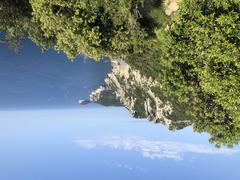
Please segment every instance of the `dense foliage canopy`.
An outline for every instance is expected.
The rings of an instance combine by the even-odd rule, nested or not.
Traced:
[[[141,26],[140,21],[141,15],[140,11],[142,10],[144,4],[143,0],[120,0],[116,1],[100,0],[91,1],[87,0],[76,1],[72,0],[67,1],[61,0],[12,0],[8,1],[6,0],[0,3],[0,14],[1,18],[0,27],[1,31],[7,32],[7,36],[15,37],[19,40],[25,35],[31,38],[35,43],[39,45],[44,49],[54,48],[56,50],[63,51],[71,60],[81,53],[93,58],[98,59],[104,56],[110,56],[110,57],[122,55],[123,56],[131,52],[142,51],[144,42],[147,36],[145,29]]]
[[[0,32],[5,32],[5,37],[0,38],[0,42],[5,43],[9,43],[10,47],[16,49],[18,48],[20,41],[26,34],[26,29],[29,23],[30,23],[31,13],[31,9],[30,5],[27,0],[1,0],[0,3]]]
[[[192,115],[194,118],[194,127],[198,132],[206,131],[212,134],[211,142],[212,141],[229,145],[236,143],[240,140],[240,46],[240,1],[229,0],[223,1],[215,0],[211,1],[205,0],[184,0],[179,11],[172,19],[168,26],[168,29],[161,29],[158,31],[159,45],[162,52],[161,61],[164,71],[164,83],[167,88],[168,93],[177,97],[181,101],[188,104]]]
[[[64,52],[71,58],[76,57],[79,53],[83,53],[98,60],[103,55],[109,56],[119,54],[124,54],[130,51],[137,51],[141,50],[140,43],[139,42],[146,36],[144,30],[141,29],[137,21],[139,16],[138,7],[142,5],[142,0],[121,0],[117,1],[99,0],[91,1],[87,0],[75,1],[51,0],[30,0],[33,10],[33,21],[39,23],[41,29],[46,37],[54,40],[55,48]],[[41,41],[35,41],[39,44],[42,44]]]

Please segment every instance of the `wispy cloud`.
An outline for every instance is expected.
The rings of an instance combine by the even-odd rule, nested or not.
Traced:
[[[130,171],[137,171],[143,173],[147,173],[149,172],[145,169],[137,165],[132,165],[121,162],[107,162],[106,165],[110,167],[116,167],[122,169],[124,169]]]
[[[128,137],[110,136],[112,137],[107,137],[87,139],[79,139],[75,141],[80,147],[92,149],[98,146],[103,147],[108,147],[114,149],[129,151],[136,151],[141,153],[144,157],[153,159],[158,158],[169,158],[181,160],[183,156],[183,154],[188,153],[211,154],[209,155],[219,154],[230,155],[240,152],[237,150],[229,149],[225,148],[219,149],[209,147],[205,145],[198,145],[187,143],[176,142],[168,141],[148,140],[140,138],[134,137]]]

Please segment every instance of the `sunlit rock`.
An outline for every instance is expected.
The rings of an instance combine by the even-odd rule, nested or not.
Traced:
[[[107,78],[105,79],[106,85],[100,87],[91,93],[90,97],[90,101],[96,103],[101,104],[107,106],[122,106],[126,107],[135,118],[148,118],[150,121],[158,123],[159,122],[167,126],[170,130],[174,130],[184,128],[190,124],[189,118],[185,114],[184,109],[176,104],[174,105],[163,96],[161,90],[162,89],[161,85],[150,77],[150,78],[141,75],[140,71],[132,68],[128,64],[121,60],[116,60],[112,62],[112,72],[108,74]]]
[[[87,99],[85,100],[79,100],[79,104],[81,105],[85,105],[91,103],[91,101]]]
[[[165,3],[165,11],[166,15],[170,16],[179,9],[179,5],[177,4],[182,0],[165,0],[164,5]]]

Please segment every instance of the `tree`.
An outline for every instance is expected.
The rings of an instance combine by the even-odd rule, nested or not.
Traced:
[[[142,5],[143,1],[141,0],[123,0],[115,1],[101,0],[91,1],[87,0],[75,1],[53,0],[30,0],[33,11],[33,21],[41,24],[39,26],[45,37],[51,39],[55,42],[54,47],[57,50],[65,52],[69,58],[73,58],[82,53],[90,57],[97,59],[101,58],[103,56],[120,56],[132,51],[141,51],[142,43],[146,35],[143,29],[140,28],[138,21],[138,11],[137,7]],[[38,39],[35,43],[42,45],[42,44]]]
[[[218,147],[221,144],[229,145],[238,143],[240,139],[240,98],[240,8],[240,1],[236,0],[228,0],[224,1],[218,0],[184,0],[181,5],[179,11],[172,19],[168,26],[168,29],[159,29],[157,33],[162,52],[160,64],[165,68],[161,78],[164,82],[166,89],[170,96],[174,94],[180,101],[189,105],[189,109],[191,114],[194,118],[195,123],[194,128],[198,131],[208,131],[212,136],[211,141],[215,141]]]
[[[0,3],[0,31],[5,33],[5,35],[1,37],[1,41],[0,42],[4,43],[8,43],[10,47],[16,50],[17,50],[20,45],[20,42],[24,37],[27,33],[27,28],[31,18],[31,7],[27,0],[2,0]]]

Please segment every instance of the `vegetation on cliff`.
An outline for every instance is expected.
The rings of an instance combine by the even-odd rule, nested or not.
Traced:
[[[237,143],[240,139],[240,59],[240,1],[229,0],[223,1],[215,0],[211,1],[203,0],[184,0],[181,5],[179,12],[174,16],[169,24],[169,29],[166,31],[162,30],[158,30],[157,34],[158,36],[160,49],[162,50],[161,62],[163,62],[164,78],[166,86],[171,87],[171,91],[166,91],[172,95],[177,96],[179,100],[189,105],[189,109],[194,120],[194,129],[201,132],[209,132],[212,136],[211,141],[216,142],[218,147],[221,144],[231,145]]]
[[[179,11],[169,18],[165,26],[156,29],[157,39],[150,44],[148,50],[146,47],[144,55],[136,54],[132,54],[129,59],[129,63],[142,71],[146,75],[154,77],[163,84],[164,94],[169,97],[176,99],[187,106],[188,112],[192,117],[194,129],[199,132],[207,132],[211,134],[210,142],[213,142],[218,148],[222,144],[229,146],[239,143],[240,137],[240,36],[240,1],[226,1],[188,0],[184,0],[180,5]]]

